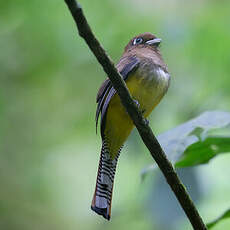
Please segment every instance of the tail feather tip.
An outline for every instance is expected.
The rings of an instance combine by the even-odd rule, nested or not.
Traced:
[[[107,208],[99,208],[95,206],[91,206],[91,209],[97,213],[97,214],[102,215],[105,219],[110,220],[110,216],[111,215],[107,214],[108,213]]]

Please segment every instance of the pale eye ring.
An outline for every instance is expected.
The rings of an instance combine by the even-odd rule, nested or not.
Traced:
[[[143,41],[143,39],[141,37],[139,37],[135,39],[134,38],[133,45],[141,44]]]

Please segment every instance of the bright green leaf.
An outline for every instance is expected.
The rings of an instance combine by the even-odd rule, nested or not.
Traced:
[[[181,162],[176,164],[178,165],[182,164],[182,160],[191,161],[186,163],[188,165],[194,165],[208,162],[212,158],[216,155],[223,152],[228,152],[230,147],[229,139],[226,139],[222,137],[210,137],[209,135],[210,131],[216,131],[225,129],[230,126],[230,112],[218,111],[208,111],[203,113],[197,117],[186,122],[172,129],[161,134],[157,138],[165,152],[170,161],[174,164],[179,161]],[[148,172],[156,168],[154,165],[143,169],[141,174],[142,178]],[[199,146],[199,153],[197,150],[190,158],[189,154],[197,147]],[[216,151],[209,146],[217,146],[218,148]],[[210,141],[216,141],[211,145]],[[201,153],[200,151],[204,151]],[[185,154],[186,156],[182,155]]]
[[[207,225],[207,227],[210,229],[215,226],[218,222],[222,221],[223,219],[230,218],[230,209],[226,210],[228,211],[224,211],[226,212],[223,214],[215,220],[211,222],[210,221]]]
[[[181,158],[175,165],[177,167],[187,167],[206,163],[214,157],[219,154],[223,153],[230,152],[230,137],[224,137],[212,136],[214,137],[209,137],[203,141],[200,141],[193,144],[188,147]]]
[[[230,126],[230,113],[222,111],[208,111],[203,113],[197,117],[182,124],[164,133],[159,135],[157,138],[169,159],[173,162],[176,162],[179,158],[190,145],[195,143],[208,137],[208,131],[224,128]]]

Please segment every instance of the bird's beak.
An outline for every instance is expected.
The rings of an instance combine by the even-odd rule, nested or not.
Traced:
[[[156,39],[148,40],[146,43],[149,45],[159,45],[160,44],[162,40],[159,38],[154,38]]]

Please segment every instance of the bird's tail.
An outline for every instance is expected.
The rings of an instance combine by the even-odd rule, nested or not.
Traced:
[[[105,141],[102,141],[102,146],[99,164],[97,177],[96,186],[91,206],[91,209],[108,220],[110,219],[111,213],[111,205],[112,199],[113,185],[117,162],[120,152],[120,150],[115,158],[116,159],[112,159],[107,149],[108,149]]]

